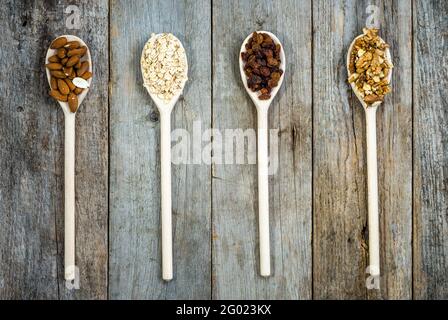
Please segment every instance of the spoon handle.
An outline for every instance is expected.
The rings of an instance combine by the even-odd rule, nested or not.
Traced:
[[[379,240],[379,225],[378,202],[377,164],[377,153],[376,130],[376,107],[366,107],[366,125],[367,147],[367,169],[368,177],[367,175],[368,185],[368,217],[369,239],[369,273],[373,276],[380,276],[380,263]]]
[[[259,213],[259,229],[260,263],[260,274],[263,276],[270,276],[270,251],[269,228],[269,199],[268,176],[268,114],[267,109],[258,108],[258,149],[257,147],[258,155],[258,191]]]
[[[65,159],[64,171],[65,197],[65,226],[64,249],[65,280],[75,280],[75,114],[70,113],[65,115],[65,143],[64,147]]]
[[[161,214],[162,250],[162,276],[163,280],[171,280],[173,276],[172,238],[172,223],[171,180],[171,133],[170,112],[160,112],[161,144],[160,148],[161,160]]]

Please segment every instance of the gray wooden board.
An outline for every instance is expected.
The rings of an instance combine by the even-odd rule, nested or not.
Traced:
[[[412,152],[411,127],[412,106],[411,81],[411,9],[409,1],[386,2],[350,1],[315,1],[313,9],[315,35],[314,40],[313,96],[314,114],[313,150],[314,162],[314,253],[313,274],[314,298],[411,298],[411,293],[412,216],[411,207]],[[367,292],[365,285],[366,271],[368,264],[368,246],[365,123],[363,110],[347,83],[345,60],[348,48],[354,37],[361,33],[368,16],[366,10],[369,4],[375,4],[383,15],[380,22],[381,34],[392,47],[392,53],[396,67],[393,74],[393,93],[379,109],[377,114],[381,251],[382,288],[380,292]]]
[[[448,5],[447,1],[414,1],[414,90],[414,226],[414,299],[448,299],[448,183],[448,128],[447,91],[448,63],[447,59]]]
[[[108,60],[108,1],[77,1],[81,16],[80,30],[66,30],[64,9],[72,2],[66,1],[7,1],[0,7],[1,43],[0,60],[4,63],[0,92],[0,299],[40,299],[107,298],[108,146],[108,106],[107,102]],[[58,104],[47,93],[49,88],[44,69],[46,51],[52,39],[59,35],[68,33],[79,36],[90,46],[94,67],[92,88],[83,103],[77,116],[76,157],[76,263],[80,270],[80,290],[68,291],[65,287],[63,266],[64,202],[64,118]]]
[[[210,166],[205,164],[187,165],[172,165],[174,279],[169,283],[161,281],[160,222],[160,176],[159,129],[158,112],[149,95],[143,87],[140,69],[140,55],[145,43],[152,33],[171,32],[180,39],[186,48],[189,65],[189,78],[182,98],[176,105],[172,115],[172,130],[182,128],[191,133],[194,121],[200,121],[202,128],[209,128],[211,115],[211,72],[210,51],[211,45],[210,1],[111,1],[111,53],[110,114],[110,241],[110,298],[191,299],[208,299],[211,295],[210,226],[211,204],[210,193],[211,179]]]
[[[258,232],[257,165],[241,164],[216,164],[213,168],[212,196],[213,220],[213,299],[311,299],[311,125],[311,1],[213,1],[213,129],[256,129],[256,111],[243,86],[240,76],[238,62],[241,43],[248,34],[256,30],[266,30],[275,33],[283,43],[287,59],[285,80],[269,111],[269,128],[279,130],[278,144],[279,168],[275,174],[270,176],[270,224],[272,277],[264,278],[259,275]],[[271,143],[271,156],[273,151]]]
[[[321,299],[332,298],[369,299],[448,299],[447,151],[446,80],[447,76],[446,43],[448,4],[444,1],[291,0],[271,1],[226,0],[88,1],[4,1],[0,8],[1,43],[0,58],[3,64],[0,86],[0,299],[209,299]],[[167,284],[161,280],[160,259],[159,123],[157,110],[142,85],[139,65],[141,50],[152,32],[173,32],[186,46],[190,71],[184,97],[178,103],[172,115],[172,129],[184,129],[192,136],[195,122],[205,129],[218,128],[225,139],[225,129],[256,129],[256,110],[243,88],[238,69],[238,53],[242,40],[253,30],[267,30],[276,34],[284,44],[287,60],[285,81],[269,112],[269,127],[278,130],[278,170],[270,178],[270,221],[272,278],[259,277],[256,164],[176,164],[172,168],[175,279]],[[345,55],[349,44],[367,22],[367,6],[376,5],[380,13],[381,36],[391,45],[394,64],[392,92],[377,112],[379,198],[382,278],[380,291],[365,290],[368,249],[364,112],[346,82]],[[42,62],[51,39],[63,33],[78,35],[89,44],[94,64],[94,83],[77,116],[76,159],[76,257],[81,276],[80,290],[67,291],[63,277],[64,189],[64,119],[57,103],[47,96],[48,86]],[[73,3],[81,10],[80,29],[67,29],[65,8]],[[215,139],[212,153],[220,153]]]
[[[379,193],[381,266],[382,274],[380,283],[381,291],[372,290],[368,292],[369,298],[396,299],[412,299],[412,293],[412,6],[409,0],[374,2],[365,1],[358,15],[361,25],[366,16],[365,9],[370,4],[375,4],[379,7],[381,36],[390,44],[392,58],[394,65],[392,83],[393,93],[388,96],[377,112],[378,170]]]

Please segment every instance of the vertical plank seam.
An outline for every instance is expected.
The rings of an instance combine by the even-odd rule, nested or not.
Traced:
[[[412,201],[411,206],[411,228],[412,226],[411,235],[411,297],[412,301],[415,299],[414,292],[414,236],[415,229],[414,225],[415,221],[414,216],[414,95],[415,97],[414,88],[414,61],[415,57],[414,48],[415,47],[414,40],[415,35],[414,20],[414,9],[415,2],[414,0],[410,0],[411,4],[411,93],[412,91],[411,100],[411,124],[412,122],[411,131],[411,167],[412,165],[411,174],[411,197]]]
[[[314,112],[314,81],[315,65],[314,67],[315,59],[315,45],[314,14],[314,4],[312,0],[311,1],[311,35],[312,33],[311,42],[311,63],[312,67],[311,78],[311,88],[312,92],[311,105],[311,118],[312,116],[311,127],[312,133],[311,138],[311,142],[312,146],[311,155],[312,166],[311,173],[312,178],[311,179],[312,194],[311,207],[312,214],[311,215],[311,224],[312,228],[311,233],[311,238],[312,252],[311,256],[312,278],[312,284],[311,288],[312,294],[312,299],[315,300],[315,290],[314,286],[315,282],[314,275],[314,259],[315,249],[314,245],[315,239],[315,221],[314,216],[315,212],[314,207],[315,196],[314,173],[315,166],[314,152],[315,148],[314,141],[314,121],[315,117]]]
[[[107,235],[107,255],[106,278],[106,299],[109,300],[110,298],[110,292],[109,288],[110,284],[109,282],[110,262],[110,189],[110,158],[111,160],[110,153],[110,94],[111,66],[110,62],[111,60],[111,0],[108,0],[108,75],[107,98],[107,151],[108,157],[107,162],[107,166],[108,170],[107,175]]]
[[[214,232],[213,227],[213,168],[214,170],[213,157],[212,159],[210,169],[210,225],[210,300],[213,300],[213,292],[214,288],[213,279],[214,272],[213,267],[214,267],[213,260],[213,244],[214,246],[213,237]],[[211,25],[210,40],[210,60],[211,58],[210,64],[211,68],[210,77],[210,105],[211,109],[210,120],[210,125],[213,133],[214,124],[213,121],[214,113],[213,100],[214,102],[213,83],[214,70],[213,47],[213,0],[210,0],[210,21]],[[211,157],[212,157],[214,151],[213,146],[213,138],[211,137],[212,150]]]

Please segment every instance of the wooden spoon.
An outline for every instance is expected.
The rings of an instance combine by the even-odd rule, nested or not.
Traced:
[[[64,113],[65,123],[65,140],[64,149],[65,157],[64,174],[65,196],[65,225],[64,252],[65,280],[75,280],[75,122],[76,112],[71,112],[67,102],[58,101]],[[87,45],[78,37],[71,35],[63,35],[57,38],[64,37],[69,41],[78,41],[83,46],[87,46],[87,51],[83,59],[89,62],[89,71],[92,72],[92,64],[90,52]],[[78,110],[87,93],[90,89],[86,87],[78,97]],[[46,56],[46,64],[49,63],[48,58],[56,54],[56,49],[48,48]],[[50,71],[46,67],[46,74],[51,88],[51,78]],[[90,88],[92,78],[87,80]]]
[[[151,92],[149,87],[144,85],[150,96],[157,107],[160,115],[160,127],[161,143],[160,147],[161,161],[161,208],[162,242],[162,276],[163,280],[170,281],[173,277],[172,236],[172,212],[171,189],[171,116],[171,111],[181,95],[187,79],[185,75],[185,80],[181,85],[181,90],[167,102]],[[186,63],[185,74],[188,75],[188,67],[186,53],[184,57]],[[150,42],[163,34],[156,34],[147,41]],[[184,49],[181,42],[179,40],[180,46]],[[143,75],[143,68],[141,65],[141,71]],[[145,54],[143,48],[142,56]]]
[[[354,92],[364,109],[366,117],[367,160],[368,202],[368,217],[369,239],[369,271],[372,276],[380,276],[380,262],[379,239],[379,226],[378,203],[377,161],[376,125],[376,112],[378,107],[383,101],[377,101],[370,105],[367,104],[363,99],[354,82],[352,82],[351,86]],[[349,66],[350,64],[350,56],[356,40],[365,35],[363,34],[356,37],[351,44],[348,51],[346,63],[348,76],[351,75]],[[385,57],[387,61],[391,62],[391,57],[389,48],[386,48],[385,53]],[[392,69],[391,68],[387,78],[390,84],[392,73]],[[385,41],[380,38],[383,42]]]
[[[280,78],[277,86],[272,89],[271,98],[267,100],[259,100],[259,92],[254,92],[247,86],[247,77],[244,71],[244,62],[241,57],[241,53],[246,51],[245,45],[252,36],[252,32],[243,42],[240,51],[239,57],[240,73],[245,89],[254,103],[257,110],[258,133],[257,137],[258,149],[257,147],[258,169],[258,191],[259,213],[259,235],[260,257],[260,274],[263,276],[268,276],[271,274],[270,267],[270,251],[269,228],[269,199],[268,176],[268,110],[274,98],[278,92],[283,82],[285,71],[285,56],[283,47],[277,37],[272,33],[265,31],[255,31],[258,33],[268,34],[273,40],[275,44],[281,44],[281,49],[280,56],[281,62],[280,67],[284,72]]]

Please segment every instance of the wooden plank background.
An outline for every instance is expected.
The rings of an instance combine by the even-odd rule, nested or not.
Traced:
[[[253,30],[274,30],[284,46],[287,62],[284,83],[269,111],[269,126],[279,130],[279,168],[276,174],[270,177],[270,228],[273,276],[266,278],[259,277],[257,173],[256,165],[214,165],[213,170],[212,192],[213,226],[213,299],[311,299],[311,199],[312,195],[311,180],[311,135],[312,131],[311,112],[311,1],[281,1],[263,2],[222,0],[213,2],[213,103],[213,127],[222,130],[232,128],[256,128],[256,109],[241,83],[238,62],[241,43]]]
[[[239,0],[69,1],[3,1],[0,10],[1,41],[0,60],[5,63],[0,82],[0,299],[402,299],[448,299],[447,93],[448,63],[447,59],[448,3],[443,1],[294,0],[260,1]],[[141,51],[151,33],[172,32],[185,44],[189,65],[189,78],[184,94],[172,113],[172,129],[185,129],[191,135],[196,124],[205,129],[247,129],[256,128],[256,112],[241,83],[237,62],[241,42],[253,30],[270,30],[282,40],[287,58],[285,81],[269,112],[269,128],[278,130],[278,171],[270,177],[271,244],[273,277],[265,279],[258,275],[257,185],[256,164],[173,164],[174,281],[161,282],[159,227],[159,114],[143,87],[139,64]],[[77,116],[76,163],[77,264],[81,273],[80,290],[67,290],[63,277],[63,113],[48,95],[43,60],[51,39],[66,32],[82,37],[89,45],[94,61],[94,83]],[[379,24],[383,38],[391,45],[393,61],[393,92],[377,112],[382,290],[374,291],[365,288],[368,249],[364,113],[346,81],[345,56],[350,42],[370,22]],[[81,16],[80,30],[67,29],[65,8],[71,3],[79,7]],[[377,10],[378,21],[369,20],[373,10]]]
[[[182,100],[177,103],[172,115],[172,129],[183,128],[191,132],[194,121],[200,121],[203,128],[210,128],[211,106],[210,11],[210,1],[111,1],[111,27],[110,140],[111,151],[110,200],[110,298],[136,299],[210,298],[211,292],[210,279],[211,275],[210,248],[211,189],[210,166],[205,164],[191,165],[172,165],[173,216],[174,280],[168,283],[161,281],[159,228],[160,204],[159,125],[157,108],[144,88],[140,68],[140,56],[144,45],[152,33],[173,32],[185,45],[189,66],[189,77]]]
[[[414,2],[414,49],[413,81],[414,121],[413,125],[414,179],[414,196],[413,200],[414,214],[414,240],[413,244],[414,295],[415,299],[448,299],[448,205],[448,139],[447,81],[448,71],[447,47],[448,29],[448,2],[428,1],[419,0]]]
[[[315,298],[411,298],[412,274],[412,139],[412,84],[411,10],[410,1],[383,2],[356,1],[355,5],[349,1],[314,1],[314,26],[315,30],[314,45],[313,93],[314,117],[314,263],[313,278]],[[379,24],[383,36],[391,46],[394,64],[393,75],[393,95],[377,110],[379,199],[380,204],[382,289],[380,293],[373,291],[368,293],[365,286],[366,270],[368,263],[368,253],[366,169],[365,116],[360,103],[347,85],[345,59],[348,48],[354,37],[360,33],[369,16],[365,11],[369,4],[374,4],[378,9]]]
[[[1,60],[6,66],[2,72],[0,90],[0,293],[1,299],[107,299],[108,223],[108,91],[107,83],[109,76],[108,49],[108,1],[85,1],[76,2],[81,14],[80,30],[66,29],[65,19],[69,16],[64,10],[72,1],[1,1],[0,18],[2,47],[0,53]],[[48,84],[45,73],[45,55],[51,40],[60,35],[69,33],[79,36],[88,44],[92,54],[94,76],[91,90],[77,113],[76,134],[76,264],[80,268],[80,290],[67,290],[65,286],[63,261],[64,207],[64,148],[64,118],[58,104],[48,96]]]

